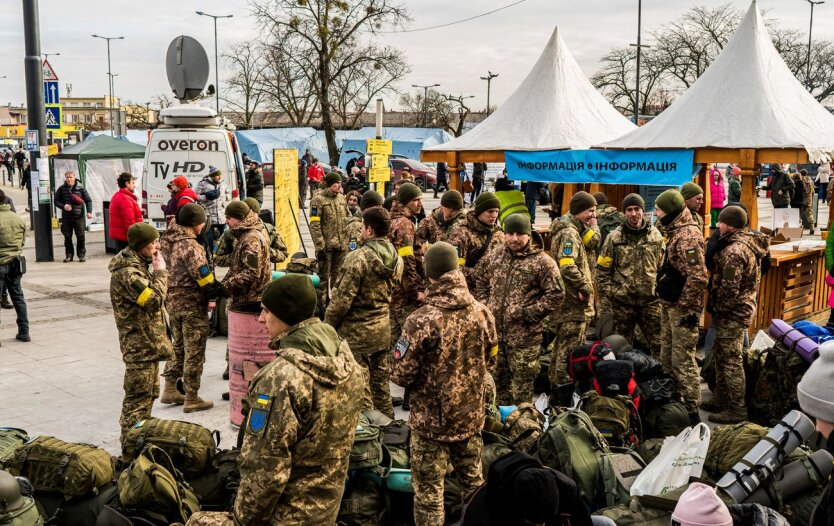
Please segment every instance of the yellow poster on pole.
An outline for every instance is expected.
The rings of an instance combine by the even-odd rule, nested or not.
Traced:
[[[381,154],[388,155],[392,154],[393,146],[393,141],[389,140],[379,139],[367,139],[367,154]]]
[[[275,227],[287,247],[290,256],[301,248],[301,238],[299,228],[298,153],[296,149],[273,149],[274,185],[274,197]],[[284,262],[276,264],[276,269],[283,269],[290,262],[289,257]]]

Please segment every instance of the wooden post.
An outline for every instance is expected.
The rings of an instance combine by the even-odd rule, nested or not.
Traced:
[[[449,183],[448,188],[456,190],[462,193],[462,187],[460,179],[460,173],[459,168],[460,160],[460,156],[459,152],[451,152],[448,156],[448,165]]]
[[[573,196],[577,191],[578,185],[574,183],[565,183],[563,187],[562,203],[561,210],[563,216],[569,212],[569,205],[570,201]]]
[[[704,162],[697,176],[697,183],[704,192],[704,201],[702,207],[698,212],[704,222],[704,236],[707,238],[710,232],[711,216],[708,212],[711,210],[711,194],[707,171],[707,164]]]
[[[752,149],[741,149],[739,152],[739,166],[741,170],[742,181],[741,202],[747,209],[748,221],[749,228],[754,229],[758,229],[758,216],[756,186],[756,173],[759,173],[761,169],[761,164],[756,161],[756,150]]]

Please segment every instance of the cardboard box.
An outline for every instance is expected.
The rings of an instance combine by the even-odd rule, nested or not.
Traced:
[[[803,230],[801,227],[797,228],[793,227],[789,227],[785,228],[779,228],[774,231],[773,241],[780,242],[799,240],[801,239],[803,234]]]

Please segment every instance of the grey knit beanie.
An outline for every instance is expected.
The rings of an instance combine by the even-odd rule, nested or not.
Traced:
[[[834,422],[834,352],[821,352],[818,359],[813,362],[797,386],[797,394],[799,403],[802,410],[811,416],[829,422]]]

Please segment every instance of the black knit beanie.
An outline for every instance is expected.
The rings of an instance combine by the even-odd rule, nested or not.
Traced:
[[[193,227],[206,222],[207,218],[205,210],[201,205],[192,203],[184,206],[177,212],[177,223],[182,226]]]
[[[597,206],[597,202],[592,195],[584,191],[579,191],[572,196],[569,205],[569,211],[571,215],[576,215]]]
[[[274,315],[285,323],[291,326],[295,325],[314,316],[317,300],[316,292],[309,278],[302,274],[286,274],[268,284],[261,297],[261,303]]]
[[[463,197],[459,191],[455,190],[448,190],[441,196],[440,205],[453,210],[459,210],[463,209],[464,205]]]

